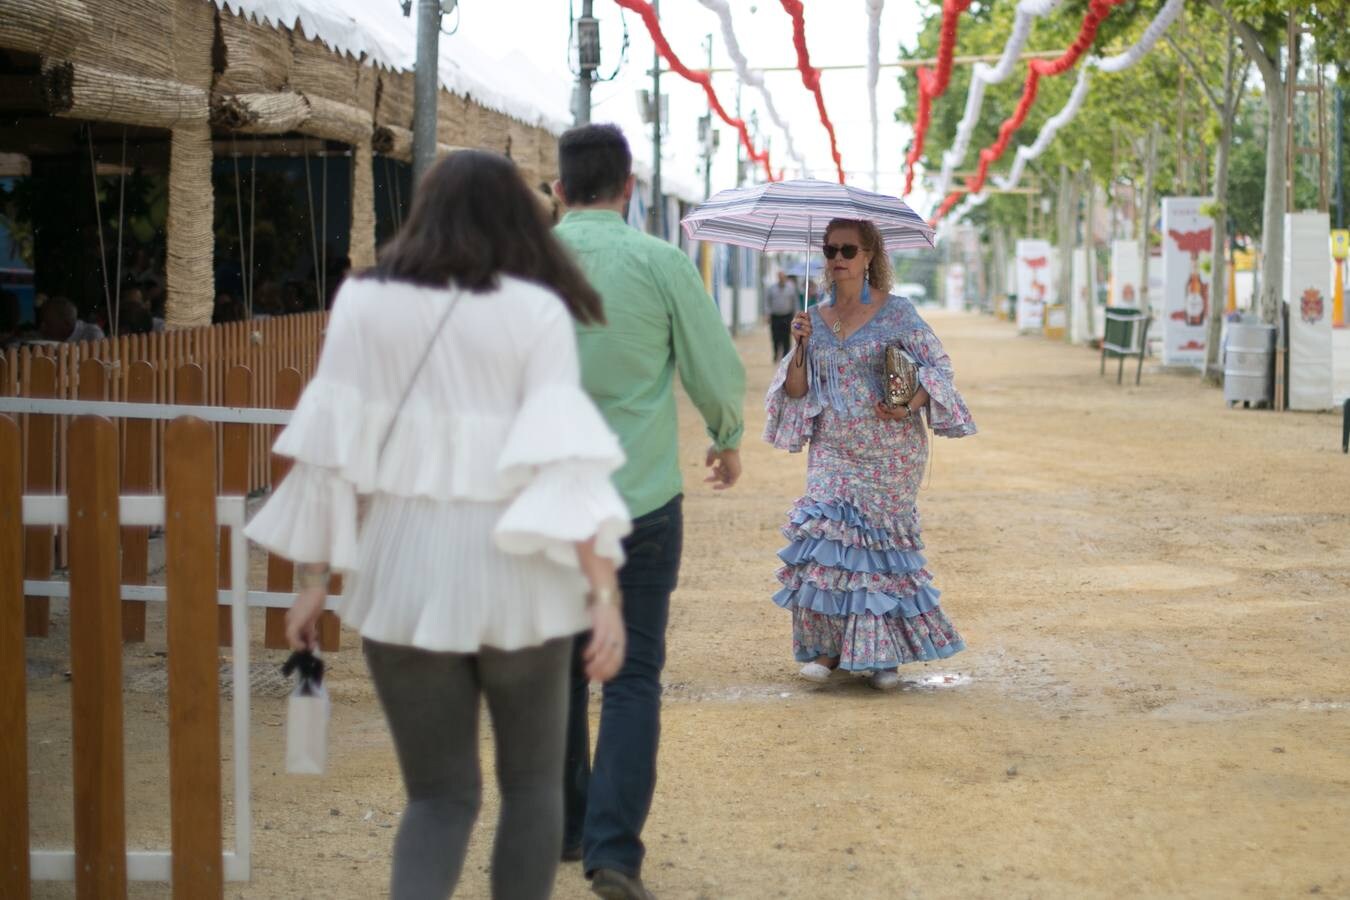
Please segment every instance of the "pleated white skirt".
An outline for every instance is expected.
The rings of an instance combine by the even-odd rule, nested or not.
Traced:
[[[549,560],[542,552],[520,555],[504,553],[494,542],[493,531],[508,502],[439,501],[375,494],[359,533],[357,570],[346,575],[341,613],[344,621],[372,640],[438,651],[473,653],[484,645],[508,651],[538,645],[552,639],[581,632],[590,626],[585,607],[585,580],[578,571]]]

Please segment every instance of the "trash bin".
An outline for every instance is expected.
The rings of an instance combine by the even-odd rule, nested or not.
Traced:
[[[1272,364],[1276,333],[1275,325],[1238,322],[1229,322],[1223,355],[1224,377],[1224,400],[1229,404],[1240,402],[1271,404],[1273,396],[1272,385]]]

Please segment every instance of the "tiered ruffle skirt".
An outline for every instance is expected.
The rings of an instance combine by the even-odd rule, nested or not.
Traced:
[[[793,613],[793,648],[795,659],[804,663],[822,656],[839,658],[839,668],[859,672],[893,669],[902,664],[947,658],[965,648],[961,637],[942,610],[924,556],[915,518],[866,516],[855,504],[840,500],[825,501],[808,496],[797,501],[782,532],[791,543],[778,554],[784,563],[777,576],[783,587],[774,596],[775,603]]]

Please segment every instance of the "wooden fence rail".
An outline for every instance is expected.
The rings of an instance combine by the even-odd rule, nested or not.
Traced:
[[[126,897],[130,859],[157,855],[127,851],[125,828],[125,761],[123,756],[121,555],[123,498],[119,497],[118,431],[112,420],[80,415],[68,429],[69,449],[80,461],[72,469],[64,516],[40,518],[42,522],[65,521],[69,531],[70,557],[71,707],[74,838],[73,865],[59,870],[75,882],[76,898]],[[169,468],[160,521],[166,526],[169,707],[169,788],[172,844],[167,866],[156,880],[171,880],[174,898],[222,897],[227,864],[238,858],[247,878],[248,832],[237,832],[235,855],[222,850],[221,756],[216,601],[216,499],[213,490],[215,436],[207,422],[177,418],[165,428]],[[29,850],[24,660],[18,559],[26,529],[19,471],[22,451],[16,424],[0,416],[0,574],[0,795],[8,819],[0,834],[0,881],[5,896],[26,897],[39,860],[65,854]],[[242,718],[243,780],[236,787],[236,814],[248,825],[247,700],[236,695],[236,729]],[[238,664],[247,665],[247,640],[241,606],[234,635],[245,640]],[[234,523],[243,523],[242,501],[235,499]]]
[[[230,388],[231,371],[242,366],[254,373],[246,401],[236,405],[265,408],[284,407],[277,395],[279,372],[295,369],[303,386],[313,375],[327,322],[327,312],[312,312],[156,334],[126,336],[72,344],[32,344],[0,351],[0,396],[102,399],[118,401],[167,402],[182,394],[177,379],[184,366],[197,366],[201,372],[189,389],[201,398],[193,402],[215,406],[228,405],[227,394],[240,399]],[[272,436],[269,428],[249,427],[248,491],[254,491],[272,484],[267,450]],[[54,461],[53,482],[49,490],[64,491],[67,475],[63,448],[64,428],[60,426],[50,445],[39,443],[37,449]],[[162,491],[164,469],[158,452],[163,440],[163,423],[153,426],[150,491]],[[88,360],[98,360],[107,366],[103,397],[88,396],[80,381],[97,370],[82,367]],[[216,448],[219,467],[229,464],[220,447],[222,436],[217,429]],[[126,454],[127,425],[119,425],[119,443]],[[20,422],[26,442],[31,442],[32,423]]]
[[[282,409],[293,409],[317,362],[328,314],[305,313],[175,332],[64,345],[29,345],[0,353],[0,396]],[[210,424],[215,495],[244,495],[275,486],[287,471],[286,461],[274,458],[269,449],[280,427],[255,424]],[[21,456],[18,466],[25,494],[66,494],[72,475],[67,416],[27,413],[19,417]],[[167,459],[164,421],[130,418],[116,421],[119,452],[118,493],[125,495],[163,494]],[[56,567],[69,564],[70,547],[64,527],[31,526],[25,534],[23,572],[27,580],[48,580]],[[149,577],[149,528],[128,526],[121,537],[123,585],[145,585]],[[30,595],[24,604],[27,635],[45,637],[49,628],[49,598]],[[145,603],[127,600],[120,619],[124,641],[145,640]],[[267,565],[267,590],[286,592],[292,589],[293,570],[288,561],[273,557]],[[265,647],[285,648],[283,609],[266,610]],[[323,648],[339,649],[339,624],[332,614],[323,617],[320,633]],[[230,588],[228,529],[221,527],[220,588]],[[219,615],[221,641],[228,634],[229,608],[222,606]]]

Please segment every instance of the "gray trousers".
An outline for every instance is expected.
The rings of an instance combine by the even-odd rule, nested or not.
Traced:
[[[551,895],[562,841],[562,777],[571,637],[511,652],[485,648],[476,654],[441,653],[365,640],[362,647],[390,728],[408,798],[394,844],[391,886],[392,900],[442,900],[452,894],[462,869],[468,839],[480,805],[481,787],[478,748],[479,698],[485,696],[495,737],[497,777],[501,799],[491,870],[492,897],[504,900],[533,900]]]

